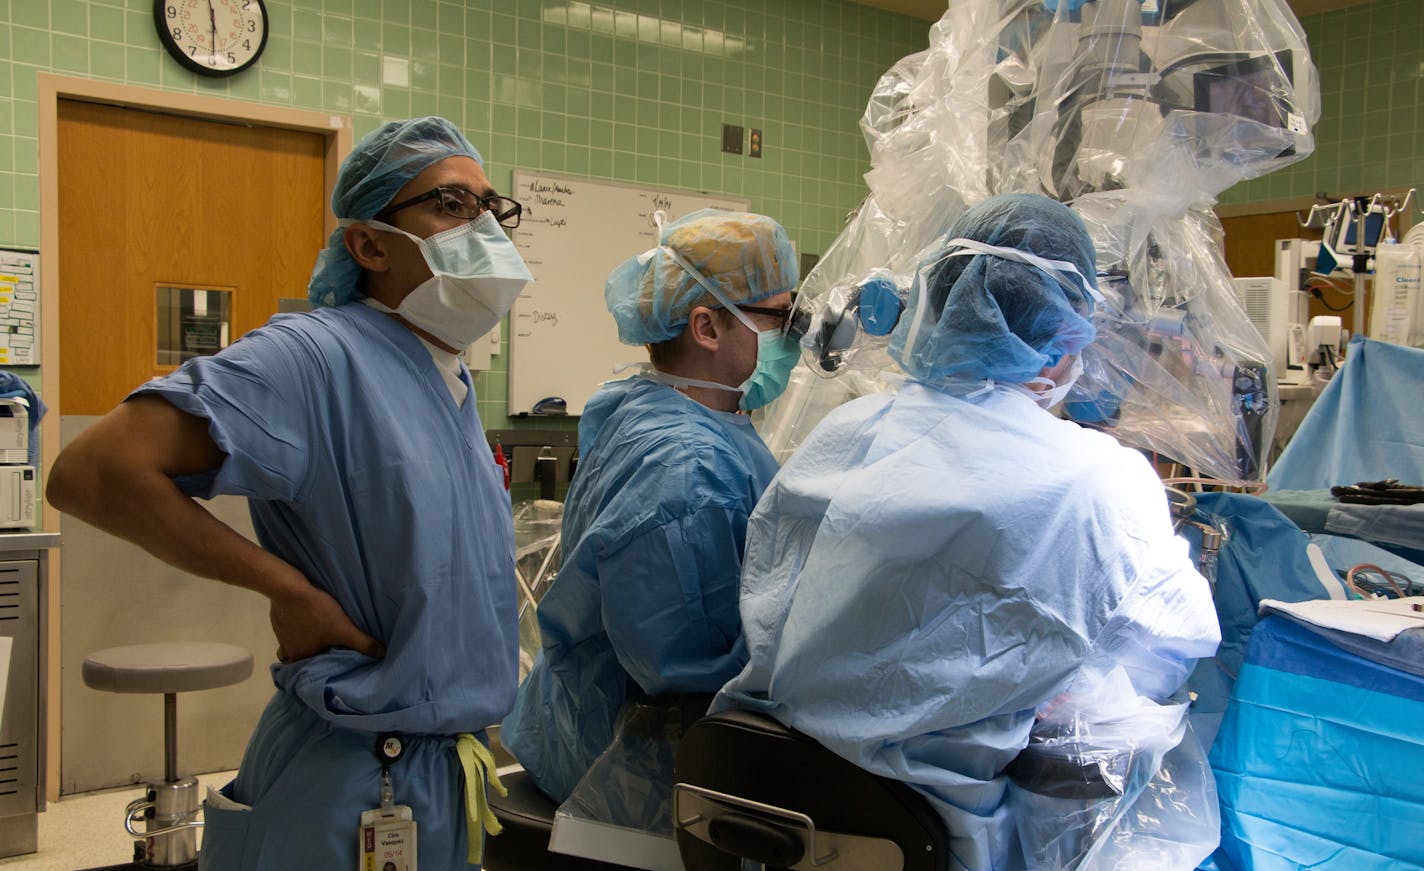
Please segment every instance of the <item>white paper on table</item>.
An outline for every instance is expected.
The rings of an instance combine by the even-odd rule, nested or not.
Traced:
[[[1364,636],[1387,642],[1408,629],[1424,628],[1424,612],[1415,608],[1424,606],[1424,595],[1393,599],[1369,599],[1342,601],[1329,599],[1290,603],[1277,600],[1265,599],[1260,602],[1259,612],[1262,616],[1274,612],[1286,614],[1315,626]]]

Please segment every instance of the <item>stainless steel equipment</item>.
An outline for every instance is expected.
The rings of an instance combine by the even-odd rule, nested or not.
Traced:
[[[45,615],[44,598],[47,593],[48,548],[58,545],[60,535],[41,533],[0,534],[0,666],[0,685],[3,689],[3,704],[0,708],[0,857],[36,852],[38,845],[38,815],[45,807],[45,642]]]

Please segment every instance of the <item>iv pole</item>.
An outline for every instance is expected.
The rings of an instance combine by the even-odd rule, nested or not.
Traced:
[[[1415,191],[1411,187],[1402,199],[1379,192],[1371,197],[1358,196],[1325,206],[1313,206],[1309,215],[1304,221],[1297,220],[1304,227],[1316,227],[1317,215],[1329,215],[1324,222],[1324,236],[1327,247],[1333,238],[1338,238],[1342,247],[1350,229],[1354,228],[1354,240],[1347,249],[1337,252],[1342,257],[1349,257],[1353,279],[1354,307],[1351,336],[1366,334],[1368,303],[1367,277],[1371,272],[1371,260],[1377,246],[1369,241],[1368,219],[1371,214],[1380,214],[1381,223],[1376,239],[1377,243],[1393,237],[1389,223],[1391,218],[1406,211]]]
[[[1351,254],[1354,292],[1354,306],[1352,328],[1352,336],[1364,336],[1366,327],[1368,306],[1368,294],[1366,277],[1370,271],[1370,251],[1368,250],[1366,224],[1370,209],[1370,202],[1368,198],[1361,196],[1353,199],[1351,205],[1346,211],[1347,219],[1355,218],[1355,240]]]

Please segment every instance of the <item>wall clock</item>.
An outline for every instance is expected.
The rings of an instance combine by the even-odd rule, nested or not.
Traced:
[[[154,20],[161,43],[180,64],[198,74],[215,77],[231,76],[251,66],[257,61],[265,47],[268,35],[268,16],[263,0],[154,0]]]

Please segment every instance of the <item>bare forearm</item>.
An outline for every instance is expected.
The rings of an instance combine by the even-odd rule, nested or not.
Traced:
[[[99,470],[94,474],[95,485],[86,498],[60,506],[65,512],[117,537],[133,542],[156,557],[186,572],[252,590],[271,599],[293,594],[295,585],[308,583],[303,575],[283,560],[267,552],[217,518],[195,500],[182,493],[166,475],[150,472]]]
[[[207,421],[181,413],[161,399],[143,397],[123,404],[80,434],[55,460],[45,492],[54,508],[138,545],[160,559],[186,571],[253,590],[271,598],[289,594],[293,585],[307,582],[294,568],[247,540],[177,488],[172,476],[219,469],[225,457],[207,435]]]
[[[45,494],[57,509],[140,546],[158,558],[188,572],[258,592],[271,600],[271,621],[283,656],[296,661],[336,645],[377,657],[383,655],[380,643],[357,627],[334,597],[312,585],[298,569],[243,537],[177,488],[173,481],[176,476],[218,470],[226,458],[208,434],[206,420],[182,413],[161,399],[141,396],[126,402],[78,436],[55,460]]]

